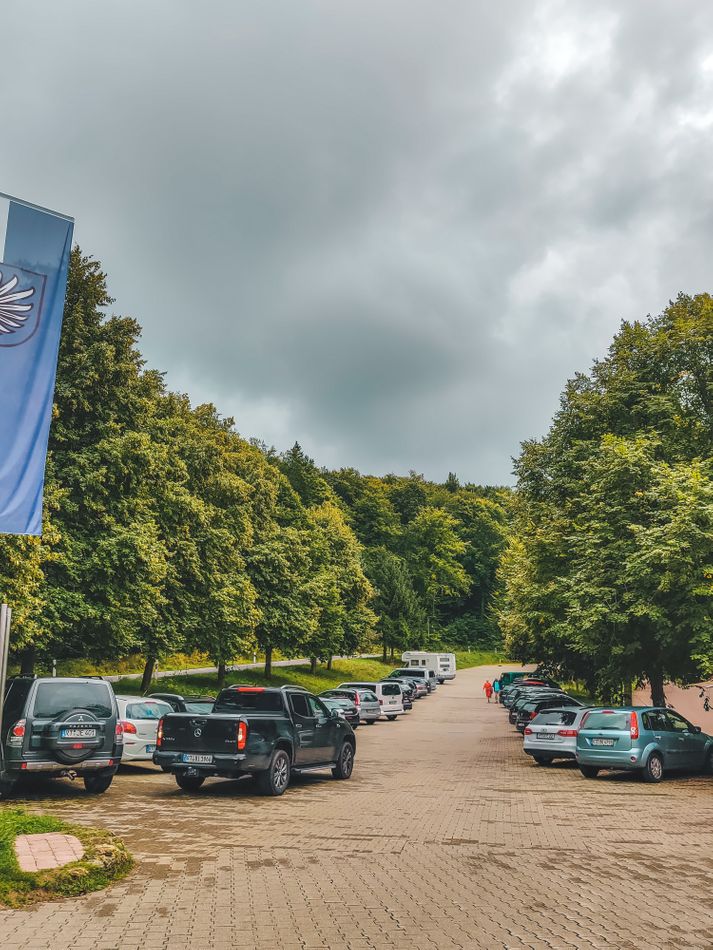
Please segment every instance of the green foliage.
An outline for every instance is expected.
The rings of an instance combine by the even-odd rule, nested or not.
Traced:
[[[713,470],[713,301],[708,295],[680,296],[661,316],[640,324],[624,324],[605,359],[596,363],[589,377],[579,376],[569,383],[549,434],[539,442],[526,443],[517,464],[520,490],[515,508],[515,527],[499,571],[504,587],[499,616],[512,657],[542,661],[582,679],[606,697],[635,679],[648,678],[654,701],[661,702],[664,678],[694,679],[713,672]]]

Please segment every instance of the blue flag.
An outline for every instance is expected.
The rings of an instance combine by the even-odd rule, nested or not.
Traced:
[[[0,533],[38,535],[42,533],[42,512],[45,466],[73,227],[72,219],[0,194]]]

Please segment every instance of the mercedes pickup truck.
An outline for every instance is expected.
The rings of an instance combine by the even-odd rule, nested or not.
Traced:
[[[165,715],[159,725],[153,762],[173,774],[180,789],[196,792],[208,777],[213,776],[235,779],[247,774],[254,776],[261,794],[273,796],[283,795],[292,774],[329,768],[336,779],[349,779],[352,773],[356,748],[355,732],[336,710],[331,710],[317,697],[298,687],[271,688],[237,685],[221,690],[211,714],[173,713]]]

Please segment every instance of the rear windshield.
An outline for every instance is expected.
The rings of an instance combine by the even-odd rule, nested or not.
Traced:
[[[382,687],[382,695],[399,695],[401,692],[401,688],[399,684],[395,683],[384,683]]]
[[[614,712],[610,713],[602,712],[592,712],[587,716],[585,721],[581,727],[585,729],[622,731],[629,730],[630,726],[630,714],[627,712]]]
[[[35,718],[53,719],[74,709],[87,709],[99,718],[109,718],[113,713],[112,693],[106,683],[55,682],[39,684],[36,695],[33,714]]]
[[[573,724],[577,715],[577,711],[566,711],[544,711],[539,714],[536,720],[538,724],[549,725],[563,725],[568,726]]]
[[[210,701],[185,701],[185,707],[187,712],[197,714],[207,714],[212,713],[214,705],[213,701]]]
[[[126,714],[127,719],[136,720],[156,720],[161,718],[165,715],[173,712],[172,707],[167,703],[156,701],[145,701],[141,702],[127,703]]]
[[[240,714],[254,712],[284,712],[282,695],[278,692],[261,692],[243,691],[239,689],[225,689],[217,698],[213,711],[217,713]]]
[[[346,690],[331,690],[320,694],[322,699],[327,699],[331,698],[344,699],[352,701],[356,691]]]

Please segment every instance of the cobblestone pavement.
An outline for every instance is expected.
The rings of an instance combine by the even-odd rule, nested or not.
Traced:
[[[481,668],[463,672],[401,720],[358,729],[357,767],[349,783],[315,776],[297,780],[282,799],[258,798],[249,779],[236,784],[212,779],[197,796],[179,792],[172,779],[148,768],[126,767],[105,797],[87,798],[82,789],[62,783],[34,798],[31,807],[51,810],[70,820],[103,825],[122,835],[141,864],[126,881],[88,898],[41,905],[29,910],[0,912],[1,950],[40,948],[87,950],[212,950],[216,948],[483,948],[668,948],[713,947],[713,780],[698,776],[674,778],[652,787],[626,775],[610,775],[588,782],[570,765],[539,768],[521,754],[521,741],[498,706],[486,704],[480,686],[497,671]]]

